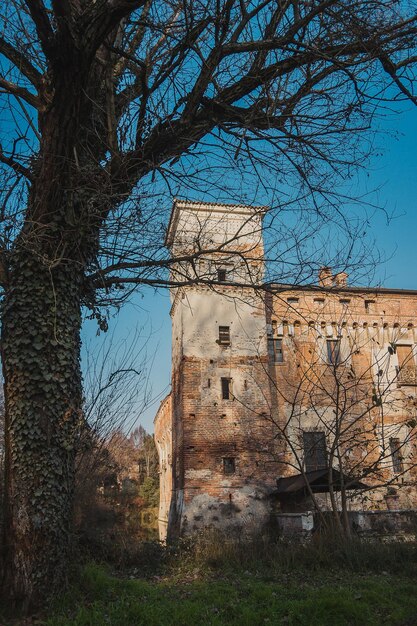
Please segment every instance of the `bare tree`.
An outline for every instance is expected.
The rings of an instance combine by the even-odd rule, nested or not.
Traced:
[[[149,341],[153,329],[145,325],[126,332],[125,336],[117,337],[114,331],[103,334],[99,331],[100,337],[86,342],[83,348],[84,392],[83,415],[84,424],[80,428],[76,449],[75,472],[75,508],[76,530],[96,539],[101,533],[91,533],[90,527],[104,507],[114,517],[117,510],[122,510],[116,496],[126,505],[125,496],[133,497],[146,478],[151,478],[155,498],[157,493],[157,472],[158,458],[153,438],[140,423],[144,411],[160,399],[160,393],[153,397],[149,376],[154,366],[153,358],[149,354]],[[104,486],[111,485],[112,498],[106,498]],[[131,489],[124,490],[123,484],[131,485]]]
[[[80,426],[76,452],[75,470],[76,474],[76,499],[82,491],[84,495],[82,505],[88,504],[88,495],[98,489],[103,474],[107,471],[110,464],[118,464],[115,460],[109,462],[109,450],[117,451],[117,444],[128,440],[128,432],[134,427],[143,412],[152,401],[149,379],[152,363],[147,354],[147,345],[149,337],[143,328],[138,328],[123,338],[116,340],[114,332],[107,333],[99,343],[87,342],[84,348],[84,381],[83,422]],[[129,464],[133,463],[131,454],[127,454]],[[85,489],[88,482],[89,488]]]
[[[170,191],[185,182],[187,189],[215,190],[214,196],[236,193],[237,170],[255,192],[263,184],[276,208],[265,220],[270,230],[270,279],[306,276],[326,243],[306,239],[321,224],[335,223],[346,236],[341,247],[349,250],[346,239],[358,226],[342,213],[335,182],[348,179],[369,148],[360,138],[370,127],[378,105],[397,97],[415,100],[413,92],[414,53],[417,24],[413,2],[322,0],[242,2],[235,0],[216,1],[88,0],[12,0],[2,6],[0,35],[2,111],[5,127],[0,154],[6,182],[1,190],[3,307],[2,348],[6,411],[6,518],[4,588],[12,597],[35,603],[64,582],[71,537],[70,528],[76,442],[83,421],[81,379],[79,363],[81,308],[85,304],[101,319],[99,305],[125,301],[134,285],[169,285],[166,269],[170,263],[163,245],[164,221],[155,186],[163,182]],[[293,210],[296,202],[304,233],[296,232]],[[290,227],[287,236],[271,236],[284,225]],[[339,267],[347,260],[333,249]],[[225,183],[226,167],[235,169]]]
[[[85,345],[84,354],[84,397],[83,416],[89,429],[94,431],[103,438],[116,429],[121,429],[128,432],[134,428],[140,416],[150,403],[154,401],[149,377],[154,365],[153,359],[148,352],[149,334],[145,327],[132,329],[123,337],[116,339],[114,332],[108,332],[97,346],[97,341],[90,341]]]

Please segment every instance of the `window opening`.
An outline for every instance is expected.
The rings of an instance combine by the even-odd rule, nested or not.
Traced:
[[[312,471],[320,469],[327,469],[327,459],[326,440],[324,431],[304,431],[303,434],[304,462],[306,471]]]
[[[227,475],[234,474],[236,469],[235,462],[235,458],[231,457],[226,457],[224,458],[223,459],[223,473]]]
[[[327,353],[328,363],[334,365],[339,365],[341,362],[340,339],[332,340],[327,340]]]
[[[398,360],[397,375],[398,373],[398,381],[400,384],[417,385],[417,369],[415,363],[413,352],[413,345],[397,345],[395,350]]]
[[[218,281],[221,282],[225,282],[226,280],[226,269],[222,268],[218,268],[220,269],[217,269],[217,273]]]
[[[230,344],[230,327],[228,326],[219,326],[219,338],[218,340],[219,344],[226,345]]]
[[[283,354],[282,339],[278,338],[268,337],[268,351],[269,359],[270,363],[283,363]]]
[[[231,399],[231,379],[229,378],[221,378],[222,399],[227,400]]]
[[[394,473],[398,474],[404,471],[403,460],[401,450],[401,443],[399,438],[390,438],[390,449],[392,460]]]
[[[395,351],[398,357],[399,368],[408,367],[414,365],[413,350],[411,345],[397,345]]]

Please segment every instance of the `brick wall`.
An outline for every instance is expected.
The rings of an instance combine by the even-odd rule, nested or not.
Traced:
[[[213,286],[192,285],[172,291],[172,394],[161,407],[155,422],[156,437],[162,460],[160,517],[173,535],[214,527],[227,531],[261,532],[271,520],[270,496],[275,489],[277,478],[299,474],[305,467],[303,432],[323,431],[332,466],[362,479],[372,489],[349,494],[349,508],[386,510],[393,495],[401,508],[416,508],[416,382],[416,342],[417,292],[347,288],[345,273],[333,277],[329,267],[320,287],[290,288],[276,286],[274,295],[261,296],[253,289],[231,284],[235,281],[257,284],[264,275],[261,212],[248,207],[179,202],[174,205],[167,241],[175,254],[188,254],[209,244],[218,249],[193,264],[183,261],[172,269],[173,277],[190,275],[190,279],[214,280]],[[401,441],[401,471],[395,470],[390,440]],[[271,340],[278,340],[283,362],[271,361]],[[225,345],[218,339],[220,326],[229,328],[230,343]],[[223,398],[221,378],[230,379],[230,399]],[[218,284],[217,267],[226,267],[226,284]],[[317,496],[323,509],[330,506],[328,494]],[[329,362],[329,349],[337,352],[338,364]],[[401,361],[409,351],[411,355],[406,368]]]

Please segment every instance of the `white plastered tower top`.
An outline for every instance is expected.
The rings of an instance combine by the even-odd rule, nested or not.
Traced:
[[[205,272],[209,266],[224,264],[234,267],[234,281],[239,282],[258,282],[263,274],[263,253],[262,220],[268,208],[264,206],[253,206],[182,200],[175,199],[166,236],[166,244],[170,249],[173,257],[183,257],[194,255],[193,273],[197,265]],[[184,261],[180,261],[178,268],[182,273],[185,269]],[[186,259],[185,264],[191,265]],[[197,278],[193,275],[189,278]],[[199,278],[205,278],[202,274]]]
[[[202,249],[211,249],[216,246],[227,247],[228,251],[238,246],[252,247],[256,245],[262,245],[262,219],[268,208],[264,206],[254,206],[194,201],[174,199],[171,215],[166,237],[166,245],[171,249],[173,254],[178,254],[182,250],[189,252],[197,246]]]

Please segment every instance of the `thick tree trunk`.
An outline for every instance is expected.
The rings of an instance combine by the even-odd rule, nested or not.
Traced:
[[[5,534],[4,538],[5,564],[3,582],[5,594],[17,602],[24,602],[26,607],[40,604],[65,582],[67,561],[70,556],[75,447],[81,422],[80,325],[80,295],[81,273],[76,264],[60,261],[53,267],[46,267],[38,257],[23,247],[15,252],[10,277],[10,287],[5,296],[2,327],[2,352],[5,387],[7,453],[6,470]]]

